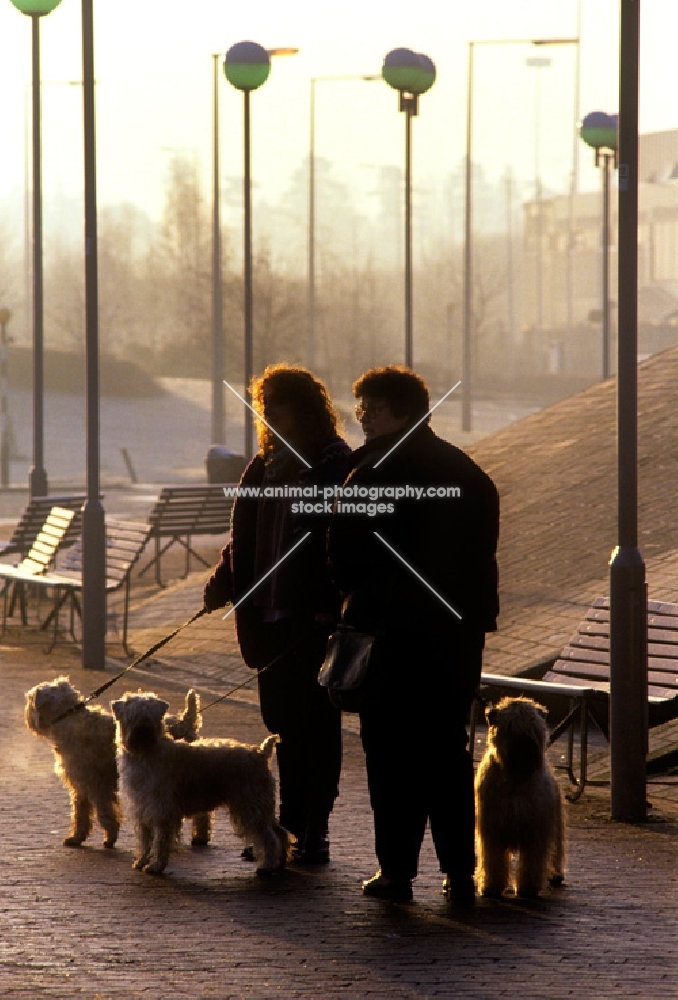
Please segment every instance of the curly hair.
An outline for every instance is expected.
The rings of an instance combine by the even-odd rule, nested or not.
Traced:
[[[394,416],[398,418],[407,416],[408,420],[415,420],[426,414],[430,406],[430,401],[428,388],[423,378],[405,366],[399,365],[390,365],[382,367],[369,369],[354,383],[352,389],[354,397],[359,398],[365,396],[382,399],[386,402]]]
[[[325,385],[308,370],[300,366],[279,363],[267,366],[261,375],[254,378],[250,385],[252,404],[256,412],[263,416],[265,391],[274,397],[277,403],[291,404],[295,423],[290,442],[307,458],[315,457],[328,441],[337,435],[338,416]],[[280,441],[262,420],[257,420],[257,434],[260,454],[265,458],[272,450],[280,445]]]

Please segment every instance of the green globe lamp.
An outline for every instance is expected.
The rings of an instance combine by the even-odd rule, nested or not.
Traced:
[[[610,235],[610,175],[612,167],[617,167],[618,145],[618,115],[595,111],[585,116],[579,127],[580,138],[595,152],[595,165],[600,167],[602,171],[602,270],[602,307],[599,314],[602,321],[602,376],[604,380],[611,376],[611,315],[609,265]]]
[[[402,47],[391,50],[385,57],[382,68],[382,76],[386,83],[399,93],[399,110],[405,114],[405,331],[405,364],[411,368],[413,364],[413,304],[412,281],[412,214],[411,125],[412,117],[417,115],[419,97],[431,88],[436,78],[436,69],[432,60],[426,55]]]
[[[61,0],[9,0],[20,12],[29,16],[44,16],[50,13],[60,4]]]
[[[253,287],[252,242],[250,93],[262,86],[269,77],[271,65],[269,52],[259,44],[251,41],[243,41],[235,44],[227,51],[223,69],[228,82],[243,93],[244,105],[244,161],[243,184],[244,221],[243,232],[244,250],[243,257],[244,279],[244,389],[247,394],[253,375]],[[244,454],[248,462],[254,452],[254,428],[252,416],[246,403],[244,430]]]
[[[267,50],[256,42],[244,41],[235,44],[227,51],[224,64],[224,72],[228,81],[237,89],[247,92],[257,89],[264,84],[270,75],[271,63],[270,56]]]

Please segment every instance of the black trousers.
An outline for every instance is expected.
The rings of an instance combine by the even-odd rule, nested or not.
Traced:
[[[441,870],[456,879],[472,876],[475,866],[474,828],[475,818],[472,756],[467,747],[466,723],[473,695],[480,679],[484,634],[457,636],[453,645],[448,638],[407,634],[376,641],[372,675],[361,713],[361,730],[374,823],[376,853],[383,875],[396,879],[412,879],[417,876],[420,851],[428,821]]]
[[[341,732],[341,714],[330,702],[326,691],[317,684],[317,675],[325,655],[327,632],[309,617],[293,617],[262,626],[269,661],[283,652],[282,657],[258,677],[261,717],[269,732],[279,734],[281,740],[276,747],[279,775],[280,823],[295,835],[301,845],[306,837],[326,834],[328,822],[338,791],[342,755]]]

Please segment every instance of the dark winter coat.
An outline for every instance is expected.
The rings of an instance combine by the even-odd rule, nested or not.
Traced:
[[[366,632],[396,635],[405,630],[448,640],[495,630],[499,608],[496,554],[499,526],[499,502],[497,490],[488,475],[463,451],[438,437],[426,424],[415,429],[375,470],[374,465],[402,436],[402,432],[375,439],[354,453],[353,466],[344,486],[372,488],[372,497],[343,497],[342,503],[395,504],[394,513],[343,513],[338,509],[329,528],[329,552],[332,575],[344,598],[344,621]],[[420,486],[425,487],[458,486],[461,494],[458,498],[395,499],[387,496],[376,497],[375,487]],[[375,531],[395,550],[395,554],[375,535]],[[437,592],[432,592],[415,572]]]
[[[285,609],[295,614],[312,618],[317,614],[337,616],[339,607],[339,594],[328,576],[325,536],[331,514],[327,513],[293,514],[290,547],[310,531],[310,535],[280,567],[290,605]],[[239,496],[234,501],[231,526],[231,540],[222,551],[220,560],[205,587],[204,595],[205,605],[212,611],[231,602],[236,603],[256,584],[255,571],[257,544],[258,498]],[[323,449],[310,470],[299,462],[292,481],[301,486],[341,484],[350,467],[351,448],[340,438],[335,436]],[[252,669],[260,669],[269,658],[270,650],[259,643],[263,611],[256,604],[256,591],[239,605],[235,613],[237,637],[244,660]],[[265,460],[256,455],[245,469],[239,486],[261,487],[266,469]],[[290,505],[294,500],[281,498],[279,503]],[[315,502],[322,503],[322,495]]]

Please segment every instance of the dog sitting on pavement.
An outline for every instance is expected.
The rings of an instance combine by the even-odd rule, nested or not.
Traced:
[[[115,738],[115,719],[102,707],[86,705],[81,694],[71,683],[67,676],[60,676],[51,681],[40,683],[25,693],[25,721],[28,729],[51,743],[55,759],[55,771],[69,790],[71,805],[71,831],[62,844],[71,847],[79,847],[91,833],[95,813],[104,833],[104,848],[114,848],[123,816],[118,795],[118,779]],[[201,724],[198,694],[192,690],[187,693],[184,712],[181,716],[167,717],[166,724],[174,739],[195,739]],[[207,843],[210,827],[209,814],[197,818],[193,833]]]
[[[547,884],[561,886],[564,879],[564,821],[562,795],[545,756],[547,740],[546,709],[527,698],[503,698],[497,705],[486,710],[488,726],[487,747],[476,773],[475,784],[478,860],[477,880],[479,892],[484,896],[498,897],[511,885],[510,864],[512,855],[516,855],[515,892],[520,897],[535,897]]]
[[[259,746],[243,744],[233,740],[200,739],[190,743],[176,742],[165,733],[163,719],[169,705],[152,693],[128,694],[110,704],[118,724],[117,735],[119,767],[124,788],[131,802],[138,834],[138,853],[133,866],[154,875],[164,872],[183,817],[210,811],[221,806],[227,807],[235,834],[253,844],[258,874],[264,875],[283,868],[288,858],[292,837],[275,819],[275,783],[269,763],[278,736],[270,736]]]

